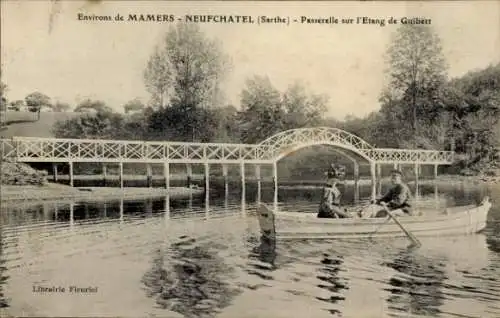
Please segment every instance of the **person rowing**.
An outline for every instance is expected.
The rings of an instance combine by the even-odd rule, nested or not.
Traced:
[[[343,167],[332,164],[327,174],[327,181],[326,185],[323,189],[323,191],[318,214],[317,215],[318,218],[346,218],[351,216],[343,209],[342,209],[340,204],[341,192],[338,190],[337,185],[341,178],[345,175]]]
[[[371,212],[363,213],[363,217],[384,217],[388,215],[384,208],[380,208],[381,203],[386,203],[388,209],[396,216],[408,216],[412,215],[410,200],[411,200],[411,192],[409,188],[402,180],[402,172],[399,170],[391,170],[391,178],[392,186],[385,195],[378,199],[371,202],[372,204],[376,204],[377,208],[372,208]]]

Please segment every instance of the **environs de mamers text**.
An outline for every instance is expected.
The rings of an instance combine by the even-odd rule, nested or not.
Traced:
[[[189,15],[177,16],[173,14],[134,14],[134,13],[110,15],[99,15],[78,13],[77,18],[80,21],[97,21],[136,22],[145,22],[172,23],[177,21],[181,22],[196,23],[232,23],[285,24],[343,24],[362,25],[373,24],[383,26],[390,24],[432,24],[431,19],[423,17],[390,17],[384,18],[364,16],[345,17],[329,16],[299,16],[295,17],[283,16],[266,16],[264,15],[255,17],[251,16],[235,15]]]

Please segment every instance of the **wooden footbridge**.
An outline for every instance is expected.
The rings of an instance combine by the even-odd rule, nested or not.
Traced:
[[[413,165],[417,178],[421,165],[433,165],[436,176],[438,165],[450,165],[454,159],[454,152],[408,149],[376,148],[355,135],[336,128],[325,127],[293,129],[281,132],[257,144],[200,143],[182,142],[125,141],[119,140],[39,138],[35,137],[13,137],[9,139],[1,139],[1,156],[19,162],[32,162],[65,163],[69,165],[70,184],[73,185],[73,164],[80,162],[91,162],[107,164],[115,164],[119,165],[120,186],[123,187],[123,163],[143,163],[147,165],[148,177],[152,174],[150,164],[163,164],[165,187],[170,188],[170,164],[186,164],[188,176],[191,174],[191,164],[203,164],[205,168],[205,188],[209,189],[209,165],[222,164],[224,177],[227,177],[227,164],[239,164],[243,191],[245,184],[245,165],[254,165],[260,193],[260,165],[272,165],[275,190],[278,186],[277,162],[282,158],[302,148],[317,145],[330,145],[353,162],[355,181],[359,180],[359,164],[370,165],[372,185],[372,196],[375,196],[377,175],[380,179],[381,165],[390,164],[397,168],[403,165]],[[277,191],[275,191],[275,201],[277,201]]]

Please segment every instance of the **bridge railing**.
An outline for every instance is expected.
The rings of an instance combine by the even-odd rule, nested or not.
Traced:
[[[45,161],[49,162],[68,161],[93,162],[93,161],[112,162],[201,162],[211,161],[224,162],[251,160],[257,158],[257,147],[253,145],[214,143],[163,142],[111,140],[42,138],[31,137],[14,137],[10,139],[2,139],[2,149],[5,157],[15,158],[22,161]]]
[[[454,163],[455,157],[455,153],[451,151],[424,150],[422,149],[406,149],[384,148],[375,148],[366,152],[366,153],[370,158],[378,163],[392,163],[396,161],[404,163],[425,163],[448,164]]]
[[[219,143],[160,142],[87,139],[69,139],[26,137],[14,137],[10,139],[1,139],[0,151],[3,159],[5,157],[27,162],[66,162],[70,161],[89,162],[145,162],[200,163],[210,162],[217,163],[231,162],[264,163],[273,163],[287,148],[278,148],[274,145],[258,145]],[[373,148],[371,149],[352,149],[364,154],[368,158],[378,163],[391,163],[452,164],[455,158],[454,152],[445,151]],[[286,145],[291,147],[295,145]]]

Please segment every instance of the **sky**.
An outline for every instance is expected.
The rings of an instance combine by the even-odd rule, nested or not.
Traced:
[[[364,2],[353,1],[345,2],[236,2],[82,1],[22,1],[6,0],[1,2],[1,51],[2,81],[8,85],[7,98],[11,100],[22,99],[31,92],[40,91],[54,99],[74,105],[85,98],[100,99],[119,111],[128,100],[139,98],[146,102],[150,99],[144,85],[143,71],[152,50],[172,23],[144,22],[78,21],[78,13],[90,15],[167,14],[183,17],[187,14],[250,15],[256,20],[261,16],[299,18],[303,16],[312,18],[333,17],[340,19],[345,18],[368,17],[381,19],[411,17],[431,19],[433,28],[441,38],[445,57],[449,66],[449,76],[454,77],[500,62],[500,1]],[[205,34],[220,41],[224,51],[232,60],[232,68],[222,86],[230,104],[239,105],[240,94],[246,79],[255,75],[266,75],[279,90],[284,90],[297,79],[305,83],[311,92],[329,95],[328,115],[341,119],[346,115],[363,116],[380,108],[378,97],[385,84],[384,69],[384,54],[397,25],[359,24],[338,24],[334,25],[293,23],[287,24],[212,24],[199,24]]]

